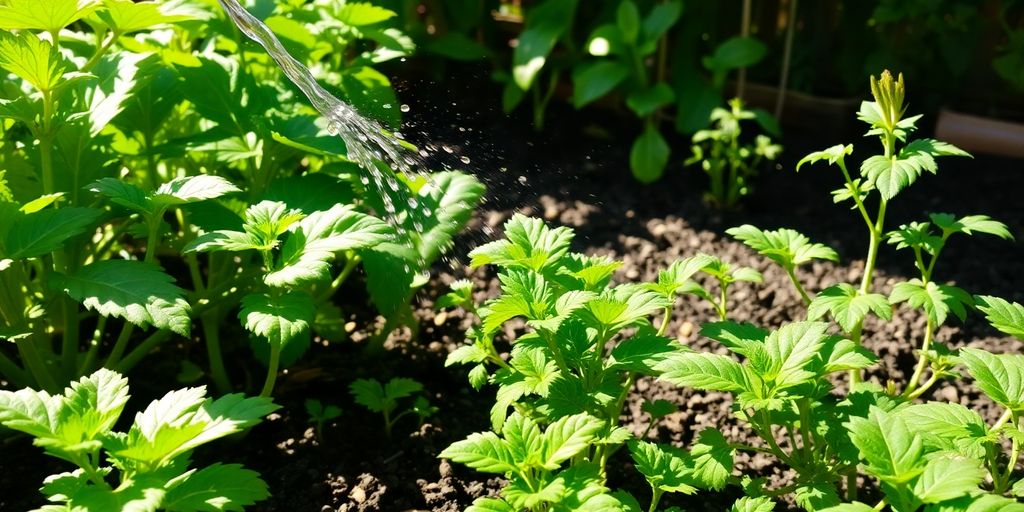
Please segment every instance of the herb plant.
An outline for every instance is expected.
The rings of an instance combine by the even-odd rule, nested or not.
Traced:
[[[341,416],[342,411],[338,406],[329,404],[325,405],[319,400],[315,399],[308,399],[304,401],[304,406],[309,417],[309,423],[314,424],[318,440],[323,441],[323,426],[328,422]]]
[[[73,383],[59,395],[28,389],[0,392],[0,424],[28,435],[49,455],[78,466],[75,470],[52,475],[46,479],[41,490],[52,504],[41,507],[42,511],[101,510],[162,510],[180,512],[219,510],[240,510],[269,496],[266,485],[257,474],[238,465],[217,463],[198,469],[190,468],[191,452],[206,443],[250,428],[278,407],[266,398],[247,398],[240,394],[226,395],[216,399],[208,398],[204,387],[188,388],[170,392],[136,415],[130,428],[123,432],[113,430],[129,398],[128,381],[116,372],[102,369]]]
[[[741,99],[736,98],[729,101],[728,108],[715,108],[710,115],[711,128],[698,131],[692,137],[692,156],[685,161],[687,165],[699,164],[710,180],[710,189],[707,196],[711,203],[720,209],[733,209],[743,197],[751,193],[753,188],[752,180],[764,162],[776,160],[782,147],[773,143],[767,135],[759,134],[751,141],[742,139],[742,121],[756,120],[765,131],[772,131],[774,126],[766,123],[753,112],[745,109]]]
[[[350,391],[356,402],[373,412],[382,414],[384,422],[385,433],[388,439],[392,438],[393,426],[402,418],[409,415],[415,415],[420,425],[437,411],[424,396],[420,395],[416,397],[411,405],[404,409],[399,410],[399,400],[410,397],[423,391],[423,386],[420,382],[407,378],[396,377],[383,384],[375,379],[360,379],[353,382],[350,386]]]

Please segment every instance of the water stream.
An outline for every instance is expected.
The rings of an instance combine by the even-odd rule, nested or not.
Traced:
[[[411,209],[418,215],[428,217],[433,214],[426,205],[419,205],[415,197],[410,197],[394,175],[396,171],[411,176],[423,168],[417,154],[403,146],[398,138],[387,131],[376,121],[360,115],[355,109],[320,86],[310,70],[291,55],[272,31],[265,24],[250,13],[236,0],[219,0],[220,5],[240,31],[263,47],[290,81],[300,89],[319,113],[326,119],[329,131],[339,136],[344,140],[348,153],[347,157],[365,171],[360,177],[361,182],[380,197],[385,209],[384,215],[402,236],[407,231],[398,219],[397,211]]]

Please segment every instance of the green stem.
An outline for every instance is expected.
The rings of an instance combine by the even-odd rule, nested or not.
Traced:
[[[319,303],[327,300],[336,293],[339,288],[347,279],[361,261],[361,257],[356,253],[349,254],[344,267],[341,272],[332,282],[329,287],[315,297],[315,301]]]
[[[928,366],[929,359],[928,352],[932,342],[934,333],[934,325],[931,317],[929,316],[926,323],[926,331],[920,349],[919,361],[906,388],[902,394],[903,397],[908,398],[912,395],[917,388],[925,370]]]
[[[109,36],[107,38],[97,49],[80,71],[83,72],[88,72],[98,63],[100,59],[110,48],[116,41],[120,34],[116,31],[111,31]]]
[[[807,398],[800,398],[797,402],[800,418],[800,431],[802,436],[804,459],[809,462],[813,462],[814,445],[812,441],[812,434],[813,430],[811,425],[810,402]]]
[[[65,377],[71,379],[75,377],[78,356],[79,340],[80,333],[79,328],[79,312],[77,302],[69,297],[65,296],[61,301],[64,319],[64,331],[62,335],[61,356],[61,369]]]
[[[225,367],[219,335],[219,320],[220,316],[215,308],[201,317],[202,326],[205,344],[207,349],[208,360],[210,368],[210,376],[219,392],[224,393],[229,393],[233,388],[228,374]]]
[[[669,325],[669,321],[671,316],[672,308],[671,306],[666,306],[664,309],[664,315],[660,326],[657,332],[658,337],[664,336],[666,332]]]
[[[652,498],[650,506],[647,512],[655,512],[662,496],[664,492],[660,489],[652,486]]]
[[[280,344],[272,343],[270,357],[268,364],[266,379],[260,394],[261,397],[267,397],[271,396],[276,380],[280,359],[281,349]]]
[[[99,349],[102,343],[102,338],[105,331],[108,316],[99,316],[96,327],[90,341],[90,345],[85,358],[79,368],[78,373],[82,375],[90,373],[98,355]]]
[[[104,365],[107,368],[113,368],[118,366],[125,352],[134,329],[134,325],[129,322],[125,321],[112,349]]]
[[[785,269],[788,275],[805,304],[805,305],[809,305],[812,301],[811,297],[807,293],[800,282],[795,273],[795,268],[791,266],[787,266]]]
[[[158,346],[169,339],[172,331],[161,330],[153,333],[136,346],[116,367],[118,372],[125,373],[135,367],[141,360]]]
[[[19,339],[15,342],[21,359],[38,385],[43,389],[52,393],[60,390],[60,389],[52,374],[47,369],[46,365],[38,351],[36,345],[39,335],[36,333],[28,337]]]

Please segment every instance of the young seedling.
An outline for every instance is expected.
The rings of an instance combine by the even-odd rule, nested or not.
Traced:
[[[341,416],[342,411],[338,406],[329,404],[325,406],[320,400],[314,399],[307,399],[304,403],[305,408],[309,417],[309,423],[314,424],[318,440],[323,441],[323,428],[326,423]]]
[[[430,416],[437,412],[437,408],[430,405],[426,398],[421,396],[417,397],[411,406],[395,414],[399,409],[399,400],[406,398],[423,391],[422,384],[412,379],[396,377],[383,384],[375,379],[360,379],[350,384],[350,392],[357,403],[372,411],[383,415],[385,433],[388,439],[392,439],[393,426],[403,417],[412,414],[417,416],[421,425]]]
[[[59,395],[27,389],[0,392],[0,424],[28,435],[49,455],[74,464],[77,470],[49,476],[41,489],[52,504],[40,510],[162,510],[186,512],[217,510],[240,510],[269,496],[267,487],[258,474],[239,465],[215,463],[200,469],[189,469],[192,450],[209,442],[250,428],[278,407],[266,397],[247,398],[237,393],[215,399],[207,398],[205,387],[187,388],[168,393],[138,414],[126,432],[112,431],[129,399],[128,381],[116,372],[103,369],[72,383]]]

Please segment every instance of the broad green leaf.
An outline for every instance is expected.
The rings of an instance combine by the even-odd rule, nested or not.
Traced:
[[[713,257],[705,254],[697,254],[697,255],[673,262],[667,269],[659,272],[658,279],[656,284],[648,285],[649,288],[669,296],[673,296],[676,292],[688,286],[693,276],[701,271],[713,261]]]
[[[43,391],[36,391],[29,388],[15,391],[0,390],[0,423],[10,429],[25,433],[35,438],[50,438],[55,437],[60,425],[60,417],[63,406],[63,399],[59,396],[53,396]]]
[[[224,464],[216,463],[196,471],[191,471],[182,476],[171,481],[160,508],[172,512],[207,512],[240,510],[270,496],[268,488],[255,471],[248,470],[237,464]]]
[[[643,132],[633,143],[630,153],[630,167],[635,178],[642,183],[651,183],[660,178],[669,159],[670,149],[657,127],[652,123],[647,123]]]
[[[448,287],[451,291],[439,297],[435,303],[435,307],[439,309],[471,305],[473,301],[473,282],[467,279],[460,279],[452,282]]]
[[[241,191],[238,187],[222,177],[211,175],[199,175],[177,178],[163,184],[154,192],[153,201],[159,204],[174,205],[203,201],[220,197],[224,195]]]
[[[771,512],[775,510],[775,502],[767,497],[750,497],[744,496],[735,502],[729,512]]]
[[[924,443],[916,428],[912,428],[907,419],[896,413],[888,413],[872,405],[867,418],[861,417],[852,417],[847,425],[852,441],[867,462],[866,471],[890,483],[907,483],[922,473],[924,460]]]
[[[282,246],[280,260],[273,270],[266,275],[264,280],[268,285],[276,287],[294,286],[329,277],[330,263],[335,253],[344,250],[367,249],[386,241],[391,234],[391,229],[386,223],[374,217],[357,212],[350,205],[337,205],[326,211],[315,212],[299,221]]]
[[[247,330],[267,340],[272,346],[276,345],[282,347],[301,336],[308,335],[310,322],[312,322],[315,314],[315,307],[311,297],[306,293],[294,291],[272,296],[264,294],[249,294],[242,298],[242,306],[238,316]]]
[[[338,10],[337,19],[343,23],[352,26],[359,27],[379,23],[394,17],[396,13],[388,9],[364,2],[347,2]]]
[[[974,379],[976,384],[989,398],[1006,407],[1015,410],[1024,409],[1024,355],[1018,354],[993,354],[979,349],[969,348],[962,348],[959,354],[959,359]]]
[[[548,426],[544,433],[542,465],[549,470],[557,469],[562,462],[569,459],[590,446],[592,442],[605,425],[603,421],[587,414],[579,414],[563,417]]]
[[[293,224],[305,217],[299,210],[291,209],[284,203],[271,201],[262,201],[246,209],[243,230],[255,236],[264,243],[264,247],[271,248],[276,247],[276,241],[279,236],[287,232]]]
[[[517,512],[516,509],[505,501],[497,498],[482,497],[475,500],[471,506],[467,508],[465,512]]]
[[[797,504],[807,510],[812,511],[823,510],[840,504],[840,499],[835,486],[829,483],[819,483],[819,484],[800,485],[794,492],[794,497]]]
[[[832,249],[822,244],[816,243],[811,243],[807,237],[793,230],[784,228],[772,231],[765,231],[751,225],[747,224],[738,227],[730,228],[726,232],[761,254],[787,269],[791,269],[816,259],[838,261],[838,254]]]
[[[989,323],[998,330],[1004,333],[1015,337],[1024,340],[1024,306],[1018,303],[1011,303],[1003,299],[992,296],[975,296],[978,309],[984,313]]]
[[[642,21],[642,37],[648,41],[654,41],[662,37],[679,19],[683,10],[683,2],[678,0],[670,0],[670,1],[658,3],[654,5]]]
[[[724,71],[751,66],[761,60],[767,52],[767,46],[757,39],[750,37],[735,36],[727,40],[715,48],[711,56],[705,57],[702,62],[707,69],[714,71]]]
[[[915,182],[922,173],[926,171],[935,174],[937,170],[937,165],[934,158],[938,156],[970,156],[961,150],[950,144],[930,139],[919,139],[908,144],[901,149],[898,154],[889,157],[878,155],[871,157],[864,161],[861,167],[861,174],[878,189],[883,199],[890,200],[903,189]]]
[[[752,353],[763,347],[764,341],[768,337],[769,331],[748,323],[739,323],[727,321],[721,322],[709,322],[701,325],[700,334],[721,343],[735,353],[750,357]]]
[[[433,173],[428,183],[418,193],[420,208],[409,210],[418,239],[418,250],[422,265],[430,265],[442,254],[452,247],[452,240],[467,224],[485,192],[485,186],[473,175],[456,172]],[[424,209],[431,211],[432,215],[426,216],[422,213]]]
[[[822,369],[824,373],[829,373],[866,368],[877,362],[878,357],[871,351],[848,339],[835,336],[827,338],[819,354],[824,365]]]
[[[609,23],[597,26],[590,35],[586,43],[585,48],[590,55],[597,57],[606,57],[612,55],[622,55],[626,50],[626,45],[619,27],[614,24]]]
[[[513,53],[513,68],[512,73],[513,81],[523,92],[530,89],[537,75],[545,64],[547,58],[557,41],[571,26],[577,4],[576,0],[547,0],[527,10],[525,30],[518,37],[518,43]]]
[[[812,375],[805,368],[819,352],[827,337],[826,330],[828,324],[820,322],[795,322],[786,325],[768,335],[765,341],[765,349],[771,360],[772,365],[770,370],[761,377],[767,380],[775,380],[775,385],[778,389],[798,385]]]
[[[9,30],[23,29],[56,32],[93,12],[100,4],[99,0],[10,0],[4,5],[0,6],[0,29]]]
[[[586,305],[585,310],[588,317],[611,331],[619,330],[671,305],[670,301],[663,295],[642,289],[628,289],[620,287],[615,289],[612,293],[590,301]]]
[[[915,481],[913,488],[914,495],[924,503],[931,504],[975,494],[986,475],[986,471],[981,467],[978,460],[972,460],[962,457],[937,457],[929,461],[919,479]]]
[[[492,264],[508,267],[518,266],[532,269],[538,272],[553,266],[567,253],[574,236],[572,230],[566,227],[551,229],[540,219],[527,217],[516,213],[504,226],[506,239],[489,243],[479,247],[470,252],[471,261],[469,266],[474,267]]]
[[[41,256],[60,249],[69,238],[86,233],[102,214],[99,210],[82,207],[68,207],[70,208],[47,209],[28,214],[16,213],[4,220],[11,223],[0,247],[0,254],[10,259],[23,259]]]
[[[652,401],[645,401],[640,408],[645,412],[652,416],[652,420],[663,418],[677,411],[680,408],[676,404],[667,400],[660,399]]]
[[[924,283],[919,279],[915,278],[907,282],[896,283],[889,297],[889,302],[896,304],[904,301],[913,308],[922,308],[936,326],[943,324],[950,312],[962,321],[966,318],[966,307],[974,304],[971,296],[961,289],[950,285],[940,285],[931,281]]]
[[[151,325],[159,329],[166,329],[188,338],[191,326],[190,307],[184,297],[185,291],[173,284],[174,279],[157,266],[139,261],[119,260],[104,260],[85,265],[70,275],[56,274],[51,278],[54,285],[89,309],[93,309],[103,316],[115,316],[141,327]]]
[[[679,492],[692,495],[697,490],[691,474],[692,470],[692,461],[687,453],[669,445],[663,445],[643,441],[633,440],[628,443],[637,471],[644,475],[651,487],[667,492]]]
[[[150,197],[140,188],[119,178],[105,177],[87,186],[88,190],[105,196],[115,203],[141,213],[149,214],[154,212],[154,206]]]
[[[816,320],[830,313],[836,321],[845,332],[851,332],[856,326],[861,324],[870,311],[884,320],[891,320],[892,308],[885,296],[876,293],[860,294],[856,288],[846,283],[841,283],[821,291],[812,301],[808,308],[808,320]]]
[[[964,233],[971,236],[975,233],[982,233],[991,235],[1008,240],[1012,240],[1013,238],[1006,225],[991,218],[985,215],[970,215],[958,218],[950,214],[938,213],[933,213],[929,216],[932,222],[946,234],[955,233]]]
[[[408,305],[418,286],[422,285],[425,274],[419,273],[415,267],[416,255],[414,249],[407,244],[395,242],[383,242],[370,249],[361,249],[358,253],[362,260],[362,268],[366,275],[366,288],[369,293],[372,304],[384,315],[407,315],[409,311],[403,311]]]
[[[959,404],[939,402],[931,402],[923,404],[917,404],[900,411],[921,435],[927,444],[934,449],[945,451],[951,451],[963,449],[978,441],[985,440],[989,435],[987,425],[978,413]]]
[[[659,82],[648,88],[638,89],[629,94],[626,99],[626,104],[637,116],[642,118],[652,114],[658,109],[675,102],[675,93],[669,85],[663,82]],[[674,4],[657,4],[660,6]]]
[[[625,369],[629,371],[640,373],[644,375],[656,375],[655,367],[670,355],[678,352],[682,349],[678,344],[669,338],[648,334],[638,334],[619,343],[612,350],[609,368]]]
[[[733,470],[733,458],[736,451],[731,448],[730,444],[720,431],[714,428],[707,428],[701,431],[696,442],[691,448],[690,454],[693,459],[693,466],[692,477],[697,482],[699,487],[714,490],[720,490],[724,489]]]
[[[718,391],[739,392],[746,390],[748,383],[747,377],[742,366],[731,358],[719,354],[703,353],[683,353],[670,356],[654,368],[662,374],[658,379],[680,386],[692,387],[697,389]]]
[[[640,18],[639,11],[635,3],[631,0],[625,0],[620,2],[616,11],[616,24],[623,36],[624,41],[628,44],[632,45],[636,43],[640,32]]]
[[[41,39],[31,32],[23,32],[17,35],[6,32],[0,32],[0,66],[28,82],[39,91],[51,91],[59,84],[67,65],[50,43]],[[36,0],[19,0],[19,3],[38,5],[45,5],[49,3]],[[0,6],[0,16],[11,13],[12,5]]]
[[[503,425],[501,432],[514,456],[517,463],[520,467],[538,468],[542,466],[544,453],[544,436],[537,422],[530,418],[514,412]]]
[[[814,163],[823,160],[827,160],[829,164],[835,164],[837,161],[844,160],[846,156],[852,154],[853,149],[853,145],[843,145],[839,144],[831,147],[824,150],[813,152],[809,154],[800,160],[797,165],[796,169],[798,172],[803,164],[810,163]]]
[[[127,380],[118,373],[105,369],[100,369],[91,375],[72,382],[65,390],[59,429],[63,431],[78,429],[79,441],[97,439],[111,430],[118,419],[129,397]]]
[[[578,109],[598,99],[611,91],[629,76],[630,70],[626,65],[614,60],[602,60],[597,62],[583,63],[575,68],[572,75],[573,85],[573,104]]]
[[[63,192],[54,192],[56,193],[45,194],[22,205],[19,209],[20,212],[27,214],[32,214],[40,211],[51,205],[58,203],[66,194]],[[2,181],[3,173],[0,173],[0,186],[2,186]],[[0,200],[3,200],[3,195],[0,191]]]
[[[473,433],[464,440],[455,442],[443,451],[439,456],[468,466],[479,471],[490,473],[497,473],[502,474],[516,470],[515,460],[507,442],[500,439],[494,432]]]
[[[194,14],[185,9],[180,8],[181,3],[173,2],[162,3],[154,1],[134,2],[130,0],[103,0],[104,9],[97,13],[98,17],[112,29],[121,34],[125,34],[153,28],[159,28],[172,23],[194,19]]]
[[[514,351],[509,363],[518,373],[517,377],[521,380],[526,393],[536,394],[542,396],[547,396],[550,384],[558,377],[559,373],[557,364],[547,356],[545,351],[537,347],[523,347]]]

